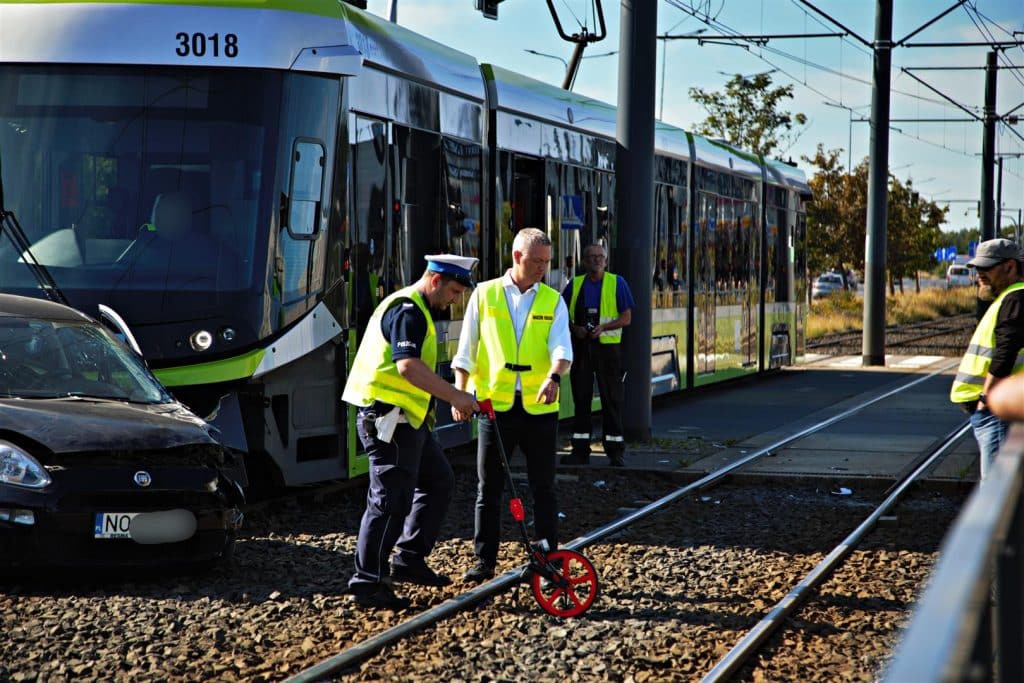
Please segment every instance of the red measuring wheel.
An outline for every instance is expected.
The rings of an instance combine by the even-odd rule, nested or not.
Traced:
[[[592,563],[583,555],[571,550],[561,549],[547,554],[546,559],[548,565],[557,568],[552,578],[548,579],[541,574],[535,572],[530,579],[534,597],[543,610],[552,615],[561,618],[569,618],[581,615],[592,605],[598,594],[599,586],[597,574]]]

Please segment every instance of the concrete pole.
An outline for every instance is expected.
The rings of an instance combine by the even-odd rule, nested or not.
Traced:
[[[995,237],[1001,236],[1002,198],[1003,174],[1003,157],[999,157],[997,160],[998,171],[996,181],[995,218]]]
[[[865,267],[863,329],[863,353],[862,362],[864,366],[885,366],[885,311],[888,171],[893,0],[877,0],[874,49],[867,210],[867,225],[865,251]]]
[[[614,270],[625,277],[634,295],[637,306],[633,309],[631,325],[624,332],[622,346],[623,368],[625,372],[625,399],[623,409],[624,436],[631,440],[650,438],[651,428],[652,251],[654,214],[654,145],[657,3],[650,0],[621,0],[618,99],[616,174],[616,237],[612,245]]]

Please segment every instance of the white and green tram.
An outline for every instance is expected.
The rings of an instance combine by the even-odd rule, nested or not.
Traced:
[[[0,2],[0,167],[6,208],[16,214],[32,251],[73,306],[94,313],[101,304],[125,321],[150,366],[175,395],[220,428],[225,441],[247,452],[251,480],[296,485],[357,475],[367,468],[339,397],[356,344],[377,301],[420,275],[424,254],[444,251],[480,257],[482,278],[498,275],[511,263],[510,237],[521,227],[539,227],[551,234],[556,254],[548,282],[559,288],[576,270],[582,246],[594,240],[608,244],[614,271],[617,243],[630,223],[615,212],[615,108],[488,64],[336,0],[152,0],[145,2]],[[679,391],[792,363],[803,351],[805,177],[797,168],[751,156],[661,123],[657,130],[652,350],[656,393]],[[37,283],[12,241],[0,238],[0,291],[40,295]],[[457,342],[463,309],[459,304],[438,324],[443,374]],[[448,423],[442,408],[436,432],[445,446],[472,439],[467,426]]]

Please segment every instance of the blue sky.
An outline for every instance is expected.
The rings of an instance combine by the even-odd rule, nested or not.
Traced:
[[[667,122],[690,129],[707,114],[687,97],[690,86],[717,91],[735,72],[747,75],[773,69],[776,84],[794,84],[794,97],[787,108],[807,115],[809,122],[800,138],[783,154],[798,160],[821,144],[827,149],[844,149],[840,159],[845,166],[850,149],[854,166],[868,154],[869,124],[855,120],[869,116],[871,96],[871,59],[868,48],[853,38],[773,39],[764,50],[682,41],[659,41],[655,106]],[[573,44],[561,41],[544,0],[506,0],[500,4],[498,21],[484,19],[471,0],[398,0],[398,21],[402,25],[478,58],[560,86],[565,68],[559,59],[528,54],[528,48],[569,60]],[[924,197],[950,205],[946,230],[977,226],[975,203],[980,195],[982,126],[979,122],[894,123],[890,139],[890,170],[901,179],[911,178]],[[682,34],[706,28],[706,35],[719,35],[728,30],[740,34],[827,33],[839,31],[795,0],[658,0],[658,33]],[[962,119],[969,115],[901,71],[901,67],[947,66],[984,67],[986,47],[933,48],[898,48],[893,53],[891,117]],[[1011,31],[1024,31],[1024,0],[970,0],[908,42],[979,42],[988,39],[985,31],[999,40],[1012,40]],[[596,56],[619,49],[620,2],[603,0],[608,38],[589,47],[573,90],[614,104],[617,99],[618,55]],[[913,72],[942,93],[980,114],[984,98],[984,70]],[[874,37],[874,1],[816,0],[814,4],[868,41]],[[950,7],[953,0],[896,0],[893,36],[897,41]],[[1017,222],[1017,209],[1024,206],[1024,159],[1005,158],[1003,176],[1004,226]],[[1002,113],[1024,103],[1024,69],[999,72],[997,112]],[[593,0],[553,0],[565,29],[578,31],[578,20],[594,31]],[[997,152],[1024,153],[1024,141],[1002,126],[997,127]],[[1006,50],[1002,63],[1024,65],[1024,48]],[[368,0],[369,11],[386,16],[388,0]],[[717,22],[713,28],[678,7],[689,7]],[[1024,107],[1020,108],[1021,122],[1015,129],[1024,136]],[[823,102],[854,108],[852,113]]]

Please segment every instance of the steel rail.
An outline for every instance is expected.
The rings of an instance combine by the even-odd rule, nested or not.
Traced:
[[[946,436],[945,440],[910,474],[904,478],[892,492],[866,519],[837,546],[757,624],[704,676],[701,683],[717,683],[730,679],[764,643],[776,630],[783,626],[787,617],[794,612],[811,593],[834,572],[856,548],[863,538],[912,484],[970,430],[970,423],[966,421]]]
[[[289,683],[305,683],[319,680],[348,668],[388,646],[423,628],[455,614],[489,597],[499,593],[521,582],[528,565],[524,564],[488,582],[413,617],[286,679]],[[781,439],[715,471],[643,507],[584,536],[579,537],[563,546],[568,549],[576,551],[601,540],[660,510],[693,491],[705,488],[745,465],[791,443],[830,426],[868,407],[935,377],[958,365],[958,361],[846,410],[836,415]]]

